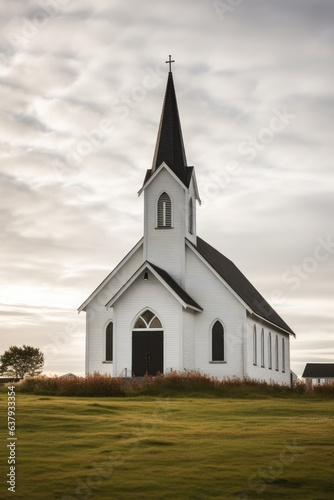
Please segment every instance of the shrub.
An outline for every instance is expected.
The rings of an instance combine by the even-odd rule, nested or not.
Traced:
[[[109,375],[102,375],[95,373],[84,377],[45,377],[47,376],[29,378],[22,380],[16,387],[23,392],[29,392],[41,395],[84,396],[121,396],[125,395],[125,388],[122,379],[113,377]]]
[[[333,398],[334,396],[334,383],[332,382],[328,383],[325,383],[321,385],[317,385],[313,387],[313,391],[315,395],[321,396],[324,397],[328,397]]]
[[[297,380],[293,385],[292,390],[294,393],[299,394],[305,394],[307,391],[307,387],[306,383],[300,380]]]
[[[133,378],[129,379],[118,378],[97,373],[83,377],[49,377],[43,376],[27,378],[15,385],[19,391],[43,395],[93,397],[140,396],[150,395],[164,397],[168,396],[179,397],[185,396],[204,397],[239,398],[294,397],[334,397],[334,383],[308,388],[304,382],[298,380],[292,388],[273,382],[262,381],[248,378],[227,378],[220,380],[197,371],[174,372],[159,375],[153,377],[145,375],[142,379]]]
[[[28,377],[19,382],[16,386],[19,391],[24,392],[38,394],[45,394],[55,395],[57,390],[57,377],[37,376],[39,377]]]
[[[165,375],[159,373],[156,377],[145,376],[137,389],[141,394],[148,394],[155,395],[160,394],[167,395],[171,394],[172,395],[207,392],[214,392],[217,382],[214,378],[198,372],[178,372],[174,371]]]

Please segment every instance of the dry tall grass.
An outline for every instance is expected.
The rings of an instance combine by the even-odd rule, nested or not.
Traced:
[[[96,373],[83,377],[49,377],[43,376],[26,378],[16,385],[18,390],[22,392],[45,395],[94,397],[138,396],[142,395],[163,396],[177,396],[188,395],[204,397],[233,397],[242,398],[285,397],[299,396],[328,397],[332,398],[334,394],[334,384],[329,384],[308,388],[303,382],[299,381],[292,388],[275,383],[245,378],[227,378],[222,380],[197,372],[173,372],[165,375],[159,374],[154,377],[146,376],[141,379],[132,378],[128,379],[116,378],[109,375],[103,375]]]

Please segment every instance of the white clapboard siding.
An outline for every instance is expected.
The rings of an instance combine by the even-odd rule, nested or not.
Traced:
[[[180,333],[180,325],[182,321],[182,306],[150,272],[148,272],[148,280],[145,282],[142,278],[138,278],[132,285],[114,304],[114,317],[116,329],[116,362],[115,369],[117,374],[120,374],[126,367],[128,374],[131,374],[132,362],[132,336],[133,326],[136,319],[144,310],[149,309],[158,317],[161,322],[163,328],[164,344],[164,370],[169,369],[180,370],[180,346],[181,342]]]
[[[116,275],[112,277],[94,298],[87,307],[86,314],[86,373],[91,373],[98,372],[103,374],[107,373],[115,375],[115,369],[114,364],[105,363],[105,331],[109,321],[113,319],[113,308],[107,311],[105,305],[118,291],[140,266],[143,261],[143,249],[141,245],[138,249],[119,270]]]
[[[196,340],[195,349],[195,364],[197,369],[213,376],[220,378],[238,376],[243,377],[243,357],[242,340],[245,321],[245,308],[198,257],[194,253],[191,249],[187,247],[186,254],[186,290],[195,301],[203,308],[203,312],[196,314],[195,329]],[[225,337],[225,363],[211,363],[211,329],[217,318],[223,324]]]
[[[183,369],[192,371],[196,369],[195,356],[195,342],[196,322],[200,313],[198,313],[192,310],[185,310],[183,313]]]
[[[186,196],[185,191],[182,187],[172,176],[167,170],[163,169],[145,190],[144,241],[144,252],[147,260],[162,268],[166,271],[180,284],[184,273],[185,235],[185,210]],[[157,228],[157,203],[160,196],[165,191],[170,197],[172,205],[172,229],[168,228]]]
[[[114,375],[112,363],[105,363],[105,331],[108,324],[113,318],[112,310],[106,312],[105,307],[100,306],[93,309],[91,304],[87,307],[86,314],[86,343],[87,347],[86,362],[86,373],[91,373],[98,372],[104,374],[109,374]]]
[[[289,336],[278,329],[248,314],[245,307],[211,270],[194,253],[187,245],[185,252],[185,282],[184,287],[188,294],[203,308],[202,312],[183,309],[179,301],[150,273],[148,282],[139,277],[133,284],[118,300],[110,310],[106,311],[105,304],[142,263],[142,257],[140,248],[123,267],[121,274],[115,276],[87,307],[87,358],[86,371],[91,373],[95,371],[115,375],[131,375],[132,361],[132,329],[136,317],[148,307],[160,318],[164,331],[164,370],[196,370],[218,378],[247,376],[252,378],[286,384],[290,383],[290,373]],[[225,340],[225,363],[211,363],[211,329],[216,320],[220,320],[224,328]],[[105,330],[111,318],[114,323],[114,363],[105,363]],[[257,364],[253,365],[253,334],[254,324],[257,329]],[[276,333],[278,337],[278,348],[279,362],[277,371],[275,365],[275,345]],[[269,367],[269,331],[272,338],[272,368]],[[285,343],[285,374],[282,370],[282,337]],[[264,358],[262,367],[261,350],[261,335],[262,327],[264,332]],[[157,259],[152,258],[155,264]]]
[[[247,336],[246,340],[247,346],[247,375],[251,378],[275,382],[281,384],[290,385],[290,342],[289,335],[283,333],[278,329],[249,315],[247,322]],[[257,349],[256,364],[254,366],[254,326],[256,326],[257,341],[256,344]],[[261,345],[261,333],[263,328],[264,334],[264,366],[262,366]],[[276,370],[275,359],[275,344],[276,334],[278,339],[278,370]],[[271,333],[272,361],[272,367],[269,366],[269,333]],[[285,372],[283,372],[282,359],[283,361],[282,348],[282,338],[284,338],[285,348]]]

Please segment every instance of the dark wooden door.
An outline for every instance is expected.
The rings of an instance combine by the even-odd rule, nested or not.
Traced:
[[[163,373],[163,331],[148,331],[148,355],[147,359],[148,363],[148,375],[156,375],[159,371],[159,373]]]
[[[146,374],[155,376],[158,372],[163,373],[163,331],[154,331],[148,330],[146,331],[133,331],[132,338],[132,374],[135,376],[143,376]]]
[[[134,331],[132,335],[132,375],[138,376],[142,376],[146,373],[147,369],[146,354],[148,352],[147,347],[147,331]]]

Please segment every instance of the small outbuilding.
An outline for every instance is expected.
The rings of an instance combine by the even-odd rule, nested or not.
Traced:
[[[307,363],[304,370],[302,377],[304,378],[306,383],[312,386],[315,385],[321,385],[325,383],[330,383],[330,382],[334,383],[334,363]]]

